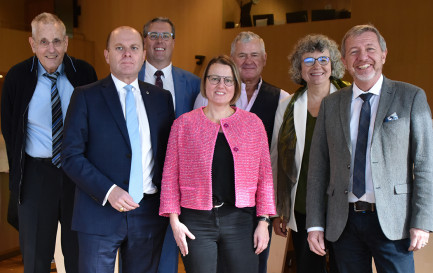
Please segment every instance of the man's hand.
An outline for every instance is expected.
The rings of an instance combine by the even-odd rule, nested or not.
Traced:
[[[308,234],[308,239],[307,239],[309,244],[310,250],[318,255],[323,256],[326,254],[325,248],[324,237],[324,232],[315,230],[316,231],[310,231]]]
[[[139,207],[139,205],[133,201],[133,199],[129,194],[128,192],[117,186],[116,185],[111,192],[108,197],[108,200],[112,207],[116,210],[120,212],[130,211],[135,209]]]
[[[287,228],[286,230],[287,221],[278,217],[273,219],[272,223],[275,234],[283,237],[287,237]]]
[[[429,234],[429,232],[416,228],[411,228],[410,231],[410,235],[411,243],[409,248],[408,251],[416,251],[424,247],[428,244]]]

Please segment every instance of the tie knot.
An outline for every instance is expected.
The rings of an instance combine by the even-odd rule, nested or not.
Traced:
[[[128,85],[124,86],[124,89],[128,92],[132,91],[132,85]]]
[[[161,70],[157,70],[154,75],[157,77],[160,77],[164,75],[164,74]]]
[[[369,101],[373,94],[371,93],[364,93],[362,94],[358,97],[362,97],[361,98],[365,103],[365,101]]]
[[[51,74],[47,73],[44,73],[43,75],[53,82],[53,83],[57,81],[57,77],[61,74],[57,71],[56,72]]]

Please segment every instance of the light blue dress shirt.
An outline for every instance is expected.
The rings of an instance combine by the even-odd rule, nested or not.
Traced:
[[[26,145],[25,149],[26,153],[32,157],[44,158],[48,158],[52,157],[52,125],[51,102],[51,81],[43,75],[46,71],[38,61],[38,81],[33,95],[28,107],[28,121],[27,128]],[[62,107],[63,121],[74,89],[65,74],[63,64],[61,64],[57,70],[60,74],[57,80],[57,85]]]

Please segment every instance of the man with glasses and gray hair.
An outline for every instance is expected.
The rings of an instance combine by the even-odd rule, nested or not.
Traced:
[[[249,31],[238,33],[231,45],[231,57],[235,63],[239,70],[241,79],[241,94],[239,98],[236,102],[236,107],[256,114],[262,121],[265,127],[267,134],[269,147],[271,142],[274,124],[275,113],[279,103],[284,98],[290,96],[287,92],[264,81],[261,76],[262,71],[266,63],[267,56],[263,39],[258,35]],[[269,254],[269,250],[270,240],[268,246],[259,256],[259,273],[265,273],[267,270],[267,261]],[[194,109],[207,105],[207,100],[199,93],[194,105]],[[223,260],[218,266],[218,272],[221,272]],[[268,227],[270,236],[272,232],[272,224]]]
[[[200,91],[200,78],[194,74],[172,65],[172,55],[175,43],[175,29],[174,25],[170,19],[162,17],[157,17],[147,22],[144,26],[143,31],[146,53],[146,59],[138,75],[139,80],[152,84],[169,91],[172,95],[175,111],[176,118],[183,114],[192,110],[195,99]],[[160,263],[158,269],[159,273],[178,273],[178,249],[169,224],[164,242]]]
[[[383,75],[383,68],[388,53],[385,39],[373,25],[358,25],[350,29],[345,35],[341,44],[341,56],[346,69],[353,78],[353,84],[329,95],[322,100],[314,131],[311,147],[307,186],[306,224],[310,249],[318,255],[325,255],[324,237],[332,243],[338,268],[340,273],[359,273],[372,272],[372,258],[378,273],[415,273],[413,256],[413,252],[425,247],[429,240],[429,233],[433,231],[433,137],[431,112],[424,90],[411,84],[391,80]]]
[[[8,218],[9,222],[19,230],[20,247],[24,263],[24,272],[41,273],[49,272],[54,253],[58,220],[62,226],[62,249],[65,260],[65,268],[67,272],[78,272],[78,244],[76,231],[71,231],[71,223],[74,200],[75,185],[64,173],[61,167],[60,152],[63,135],[63,123],[72,93],[75,87],[96,81],[97,77],[93,67],[87,63],[67,55],[68,39],[64,23],[55,15],[48,13],[42,13],[35,17],[31,23],[32,35],[29,40],[34,56],[12,67],[6,76],[2,92],[1,111],[1,128],[5,140],[10,170],[10,183],[11,199]]]

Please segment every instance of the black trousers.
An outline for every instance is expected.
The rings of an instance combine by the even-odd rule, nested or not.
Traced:
[[[210,211],[202,211],[182,208],[180,217],[180,221],[187,226],[191,233],[195,235],[196,239],[194,240],[187,239],[189,254],[183,257],[186,273],[215,273],[217,269],[217,260],[223,258],[223,272],[230,273],[247,273],[258,272],[258,256],[254,253],[253,236],[255,229],[257,225],[257,221],[254,208],[238,208],[228,205],[224,205],[219,208],[215,208]]]
[[[328,272],[327,267],[326,256],[320,256],[316,254],[309,249],[309,245],[307,240],[308,234],[305,227],[306,221],[306,215],[300,213],[295,210],[295,215],[298,232],[291,231],[291,235],[295,252],[297,273],[324,273]],[[328,254],[329,252],[329,257],[330,273],[339,273],[335,262],[335,256],[332,248],[330,248]]]
[[[350,209],[347,224],[342,234],[338,240],[332,244],[335,251],[336,259],[340,273],[372,273],[372,259],[374,258],[375,265],[378,273],[415,273],[414,265],[413,252],[408,251],[410,244],[410,238],[399,240],[389,240],[383,233],[376,212],[356,212]]]
[[[61,241],[64,258],[66,272],[71,273],[78,272],[78,240],[76,232],[71,230],[71,224],[75,190],[75,185],[64,173],[61,168],[57,168],[46,160],[35,159],[31,157],[26,156],[23,178],[22,193],[22,202],[18,206],[20,248],[23,256],[24,268],[24,273],[45,273],[50,272],[51,261],[54,256],[55,245],[58,222],[59,220],[61,224]]]

